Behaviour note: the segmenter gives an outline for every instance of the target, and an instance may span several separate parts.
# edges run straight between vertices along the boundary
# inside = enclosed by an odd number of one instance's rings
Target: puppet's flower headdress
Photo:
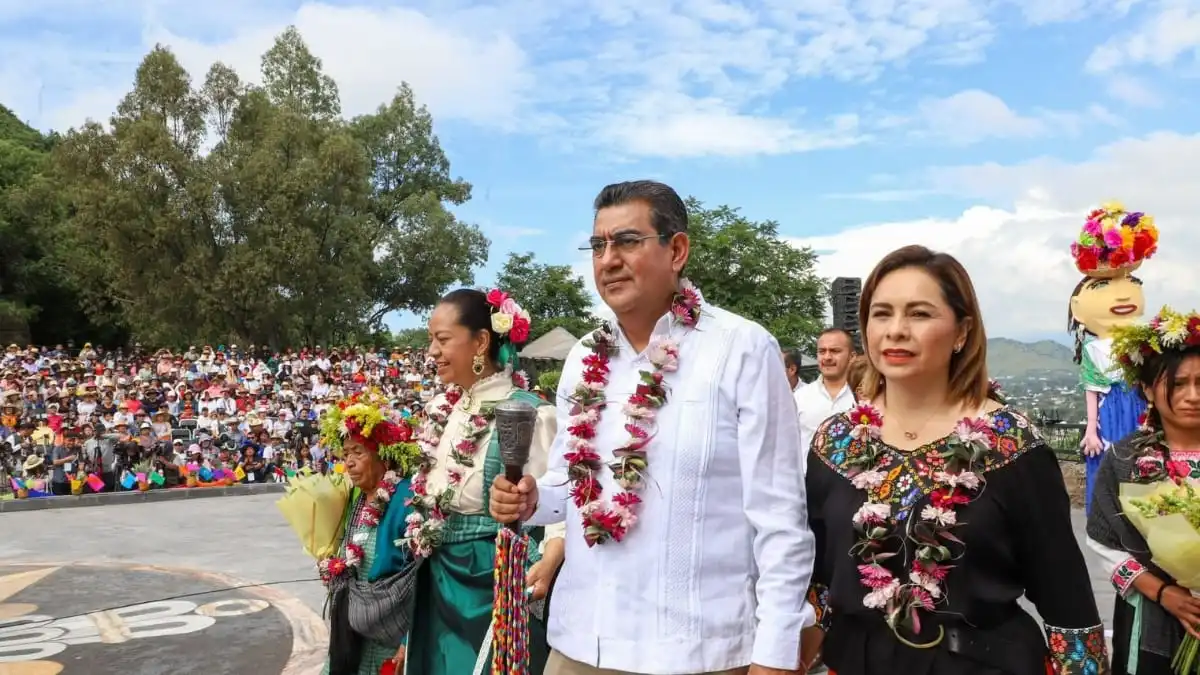
[[[1146,359],[1170,351],[1177,351],[1200,346],[1200,313],[1181,314],[1165,306],[1149,322],[1116,327],[1112,329],[1112,355],[1122,369],[1126,381],[1132,386],[1138,384],[1138,374]]]
[[[1078,270],[1083,274],[1094,277],[1116,277],[1133,271],[1157,252],[1158,231],[1151,216],[1140,212],[1127,212],[1124,206],[1116,202],[1109,202],[1090,213],[1077,239],[1071,246],[1071,253]]]

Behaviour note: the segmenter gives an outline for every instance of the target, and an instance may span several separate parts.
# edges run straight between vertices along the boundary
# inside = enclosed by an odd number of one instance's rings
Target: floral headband
[[[512,375],[514,384],[521,389],[529,390],[531,384],[527,374],[518,370],[519,360],[517,347],[527,342],[530,335],[531,325],[529,313],[522,308],[505,292],[499,289],[492,289],[486,293],[486,299],[491,308],[491,329],[501,337],[498,359]]]
[[[1101,277],[1115,276],[1136,269],[1143,261],[1152,257],[1157,251],[1158,231],[1151,216],[1140,212],[1127,212],[1121,203],[1110,202],[1090,213],[1077,239],[1071,246],[1071,253],[1078,270],[1085,275]]]
[[[389,412],[390,404],[387,398],[376,390],[366,390],[342,400],[324,414],[320,427],[320,442],[337,456],[341,456],[341,451],[347,439],[356,440],[386,459],[390,453],[387,449],[412,442],[414,435],[412,427],[406,422]]]
[[[1138,383],[1139,370],[1147,358],[1162,354],[1166,351],[1177,351],[1200,346],[1200,314],[1193,312],[1185,315],[1164,306],[1156,316],[1147,323],[1113,327],[1111,336],[1113,341],[1112,353],[1122,369],[1126,381],[1132,386]]]

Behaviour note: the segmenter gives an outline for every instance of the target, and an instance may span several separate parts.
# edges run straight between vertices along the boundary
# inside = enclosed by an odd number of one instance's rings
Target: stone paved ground
[[[274,505],[277,495],[250,496],[3,514],[0,518],[5,543],[0,548],[0,564],[15,565],[48,562],[114,563],[118,566],[160,566],[189,569],[259,582],[310,580],[276,586],[278,594],[272,603],[298,619],[301,633],[297,648],[319,649],[325,637],[321,628],[310,625],[320,614],[324,599],[322,586],[315,580],[312,562],[304,553]],[[1110,621],[1114,594],[1095,557],[1085,548],[1096,596],[1106,624]],[[78,611],[93,611],[85,584],[75,590],[80,596]],[[1083,511],[1075,512],[1076,535],[1082,547],[1084,527]],[[203,631],[188,639],[196,649],[208,647]],[[106,649],[127,650],[132,643],[103,644]],[[308,675],[309,670],[295,668],[284,672]],[[4,605],[0,603],[0,622],[4,622]],[[0,672],[9,672],[0,660]],[[0,577],[7,572],[0,566]]]

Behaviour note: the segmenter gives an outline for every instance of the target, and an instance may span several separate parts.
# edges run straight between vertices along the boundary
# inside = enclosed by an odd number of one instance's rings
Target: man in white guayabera
[[[544,675],[776,675],[800,672],[802,629],[816,621],[805,595],[814,556],[814,539],[808,527],[797,414],[776,340],[759,325],[707,303],[682,274],[689,255],[687,207],[673,188],[648,180],[606,186],[596,199],[593,234],[585,249],[592,252],[596,286],[617,321],[586,336],[567,357],[557,396],[559,429],[544,478],[525,477],[516,485],[500,477],[490,490],[491,513],[498,521],[548,524],[567,519],[566,560],[553,591],[548,628],[551,653]]]

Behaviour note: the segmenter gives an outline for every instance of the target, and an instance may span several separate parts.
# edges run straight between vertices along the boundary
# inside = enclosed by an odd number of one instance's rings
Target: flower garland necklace
[[[416,440],[422,452],[418,468],[411,481],[412,496],[407,503],[413,508],[406,521],[405,537],[397,544],[406,544],[415,557],[428,558],[441,543],[446,513],[456,494],[462,487],[465,468],[474,467],[479,443],[490,429],[494,415],[494,405],[483,405],[478,413],[468,415],[461,425],[461,434],[450,450],[451,465],[447,469],[447,487],[436,494],[430,494],[428,483],[430,474],[436,464],[437,452],[450,417],[456,407],[468,393],[461,387],[452,384],[446,390],[441,401],[430,406],[425,422],[421,426]],[[528,378],[521,372],[503,371],[477,382],[475,386],[493,379],[509,376],[516,387],[527,390]]]
[[[945,462],[943,470],[933,472],[932,479],[941,486],[930,492],[930,503],[923,508],[917,521],[911,522],[904,533],[896,534],[891,503],[880,489],[887,481],[888,452],[881,440],[883,417],[872,405],[864,404],[847,413],[853,427],[850,436],[861,445],[861,452],[847,460],[849,478],[855,487],[867,491],[867,499],[852,518],[859,539],[850,553],[859,559],[860,583],[868,589],[863,601],[864,607],[883,610],[888,624],[903,643],[917,647],[899,635],[898,629],[903,626],[913,634],[921,633],[921,611],[931,611],[946,598],[944,584],[956,558],[948,548],[948,543],[963,544],[952,531],[958,525],[956,509],[973,501],[983,484],[983,478],[973,470],[997,445],[997,436],[987,419],[963,418],[940,454]],[[915,554],[905,582],[884,566],[886,561],[901,554],[886,544],[895,538],[915,543]]]
[[[395,471],[387,471],[372,495],[371,502],[362,506],[353,526],[369,530],[377,528],[387,509],[401,479]],[[334,556],[322,561],[317,565],[320,579],[327,585],[334,579],[353,570],[360,565],[365,558],[364,549],[358,544],[348,540],[345,544],[345,557]]]
[[[607,405],[605,390],[609,382],[609,361],[617,349],[616,337],[610,326],[606,324],[593,332],[583,343],[592,351],[583,358],[584,371],[574,393],[568,429],[568,451],[563,455],[567,463],[572,498],[580,513],[588,547],[614,540],[621,542],[636,522],[646,473],[649,465],[646,448],[654,435],[658,411],[668,402],[664,374],[678,370],[679,342],[667,336],[654,339],[648,347],[648,357],[653,369],[640,371],[638,385],[623,407],[629,439],[612,453],[613,459],[607,465],[621,489],[609,502],[603,500],[599,476],[603,463],[594,443],[601,412]],[[683,278],[670,306],[671,321],[690,330],[697,324],[701,313],[701,297],[689,281]]]

